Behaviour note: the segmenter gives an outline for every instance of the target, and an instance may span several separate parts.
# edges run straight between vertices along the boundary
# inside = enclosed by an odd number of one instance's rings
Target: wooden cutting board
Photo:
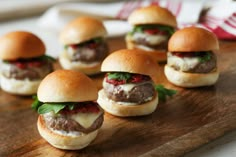
[[[141,156],[164,157],[172,157],[181,156],[186,153],[203,144],[207,143],[216,138],[223,135],[228,132],[236,129],[236,42],[227,41],[220,44],[221,50],[217,52],[219,67],[221,72],[219,80],[215,86],[190,89],[185,89],[176,87],[167,82],[163,74],[163,64],[162,67],[162,74],[159,79],[159,82],[170,88],[178,90],[178,94],[164,102],[159,103],[157,110],[152,114],[148,116],[129,118],[119,118],[105,113],[105,121],[97,137],[93,143],[85,149],[76,151],[65,151],[54,148],[39,136],[36,126],[37,117],[37,113],[30,109],[30,105],[32,101],[31,97],[22,97],[13,95],[0,91],[0,156],[21,157],[30,157],[34,156],[51,157],[58,156],[68,157],[83,156],[81,157],[93,156],[110,157],[108,156],[123,157]],[[109,40],[111,52],[118,49],[125,48],[123,38]],[[101,88],[102,75],[92,77],[97,83]]]

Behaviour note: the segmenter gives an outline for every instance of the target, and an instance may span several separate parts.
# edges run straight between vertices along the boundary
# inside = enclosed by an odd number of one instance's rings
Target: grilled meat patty
[[[119,102],[123,102],[136,103],[140,104],[148,101],[152,99],[155,94],[155,90],[153,84],[153,82],[149,80],[150,81],[146,81],[139,83],[131,83],[120,85],[115,85],[108,83],[105,81],[103,81],[103,85],[104,91],[108,98],[114,101]]]
[[[80,62],[89,63],[98,61],[102,61],[107,55],[109,50],[108,47],[107,43],[104,41],[97,43],[88,43],[80,45],[73,46],[69,46],[67,49],[67,54],[68,52],[71,61],[73,62],[80,61]]]
[[[85,133],[89,133],[101,127],[102,124],[104,119],[103,116],[103,112],[94,122],[89,128],[85,128],[76,121],[72,119],[70,115],[68,114],[57,114],[59,115],[44,114],[43,116],[45,120],[46,124],[49,128],[51,128],[55,130],[62,130],[67,132],[74,131]]]
[[[195,53],[194,55],[194,51],[191,55],[191,53],[182,52],[168,52],[168,55],[167,64],[172,67],[176,70],[185,72],[194,73],[208,73],[215,69],[217,65],[217,60],[216,56],[213,52],[205,52]],[[204,59],[205,56],[208,55],[207,58],[208,59]],[[207,54],[205,53],[209,53]]]
[[[38,61],[32,60],[27,61],[22,61],[10,62],[8,63],[2,62],[1,67],[1,74],[7,78],[13,78],[17,80],[21,80],[28,79],[32,81],[34,80],[38,80],[42,79],[48,74],[53,71],[53,66],[51,61],[43,60],[36,60]]]

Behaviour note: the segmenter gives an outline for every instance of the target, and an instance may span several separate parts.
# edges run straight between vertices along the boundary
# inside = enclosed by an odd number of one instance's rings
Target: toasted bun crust
[[[209,86],[215,84],[218,79],[219,75],[219,71],[217,70],[214,71],[209,73],[186,73],[179,71],[177,71],[171,67],[167,65],[165,65],[164,71],[165,75],[170,82],[177,86],[190,88],[192,87]]]
[[[10,93],[20,95],[32,95],[37,93],[37,90],[39,85],[41,81],[41,80],[32,81],[28,80],[17,80],[12,78],[12,79],[7,78],[3,76],[2,75],[0,79],[1,85],[2,90],[3,90]]]
[[[128,18],[128,22],[133,25],[148,24],[158,24],[170,26],[175,27],[177,27],[176,17],[168,10],[164,8],[157,6],[152,5],[150,6],[144,7],[137,9],[133,12],[131,14]]]
[[[40,39],[35,35],[29,32],[21,31],[14,31],[16,32],[11,32],[6,34],[0,38],[0,58],[3,60],[15,60],[21,58],[30,58],[37,57],[41,56],[45,54],[45,46],[41,39]]]
[[[98,100],[97,101],[100,106],[107,112],[113,115],[123,117],[133,116],[137,116],[148,115],[155,111],[156,108],[158,104],[158,97],[157,95],[150,101],[143,104],[129,106],[125,105],[118,104],[118,103],[107,98],[106,94],[105,94],[103,89],[101,89],[98,94],[99,94]]]
[[[188,27],[183,29],[182,29],[174,33],[169,40],[168,47],[168,51],[175,52],[173,51],[179,52],[177,51],[183,52],[202,51],[215,50],[219,49],[219,44],[217,39],[215,35],[205,29],[196,27]]]
[[[92,39],[96,37],[103,37],[107,35],[107,32],[102,22],[94,18],[90,17],[79,17],[72,21],[68,24],[65,27],[62,31],[60,35],[60,41],[65,45],[72,44],[76,44]]]
[[[68,56],[66,52],[64,51],[60,54],[59,59],[59,61],[61,65],[64,69],[79,71],[87,75],[92,75],[100,73],[101,65],[101,63],[99,62],[88,64],[83,63],[78,61],[76,62],[72,62],[70,61]]]
[[[56,133],[47,128],[44,120],[42,116],[43,115],[39,115],[37,123],[37,127],[39,132],[41,136],[53,146],[60,149],[71,150],[76,150],[81,149],[87,146],[96,138],[98,131],[99,130],[96,130],[88,134],[85,134],[81,133],[81,135],[75,136],[76,135],[71,136],[67,135],[69,136],[58,134]]]
[[[159,71],[159,67],[155,60],[154,60],[148,55],[145,52],[137,50],[132,49],[132,50],[127,49],[123,49],[114,52],[107,57],[103,62],[101,67],[101,71],[106,72],[112,72],[110,71],[117,72],[123,72],[136,73],[145,75],[149,75],[151,77],[155,77],[158,75]]]
[[[128,49],[134,49],[141,50],[145,52],[152,57],[155,61],[160,62],[166,62],[167,58],[167,55],[166,50],[157,50],[149,51],[141,49],[138,47],[137,46],[131,39],[128,34],[125,39],[126,39],[126,45]]]
[[[97,99],[97,91],[98,91],[95,83],[88,77],[84,74],[79,72],[67,70],[58,70],[49,74],[44,78],[40,84],[37,92],[38,98],[40,101],[45,102],[78,102],[89,101],[93,101]]]

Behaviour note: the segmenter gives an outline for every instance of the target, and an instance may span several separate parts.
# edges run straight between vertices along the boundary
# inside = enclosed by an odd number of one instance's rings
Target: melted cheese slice
[[[138,86],[136,84],[128,83],[127,84],[121,85],[119,85],[124,92],[127,93],[132,90],[135,86]]]
[[[125,94],[128,94],[135,86],[144,84],[147,82],[143,82],[136,84],[132,83],[122,84],[124,85],[119,85],[119,87],[123,90]],[[130,106],[138,105],[137,103],[125,102],[116,102],[112,100],[107,97],[104,98],[108,100],[106,101],[114,102],[121,105]],[[105,81],[105,78],[103,81],[103,87],[110,86],[114,86],[110,84]],[[145,102],[149,101],[153,99],[153,97],[149,97],[143,101],[145,101]]]
[[[136,40],[140,38],[144,38],[150,45],[156,45],[160,43],[164,42],[168,40],[168,37],[164,35],[153,35],[142,33],[135,33],[133,36],[133,40]]]
[[[126,83],[128,84],[119,85],[119,86],[126,94],[130,91],[132,90],[132,87],[133,89],[136,85],[137,87],[137,84],[131,83]],[[103,81],[103,87],[107,88],[105,87],[109,86],[113,86],[114,88],[114,85],[110,84],[105,81],[105,78]]]
[[[200,61],[199,60],[197,57],[178,57],[174,55],[173,55],[169,52],[168,51],[168,56],[167,63],[169,66],[176,65],[180,67],[180,71],[190,71],[188,70],[192,69],[199,64]]]
[[[119,85],[119,86],[126,94],[130,91],[136,86],[141,85],[146,83],[147,82],[143,82],[139,83],[130,83]],[[110,84],[105,81],[105,78],[103,81],[103,87],[106,88],[108,86],[115,86],[111,84]]]
[[[82,126],[85,128],[89,128],[102,113],[101,111],[98,113],[79,113],[71,116],[71,119],[75,120],[77,122]]]

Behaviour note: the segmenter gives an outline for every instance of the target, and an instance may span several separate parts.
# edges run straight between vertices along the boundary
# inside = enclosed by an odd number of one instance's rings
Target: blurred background
[[[1,0],[0,3],[0,20],[7,20],[21,17],[25,17],[29,16],[38,15],[42,13],[48,9],[50,7],[56,4],[58,4],[68,2],[110,2],[115,0]]]
[[[127,0],[120,1],[116,0],[39,0],[0,0],[0,36],[8,32],[18,30],[25,30],[33,32],[41,38],[45,42],[47,49],[47,54],[57,57],[63,47],[58,41],[58,35],[61,29],[68,21],[78,16],[86,15],[93,16],[103,20],[111,38],[124,35],[128,31],[130,30],[130,26],[127,24],[126,19],[133,10],[138,7],[152,4],[159,5],[167,8],[172,11],[172,13],[176,15],[179,27],[180,28],[192,25],[206,28],[215,33],[220,40],[236,40],[236,1],[230,0],[182,0],[184,1],[176,0],[139,0],[135,1]],[[197,156],[206,157],[232,157],[236,155],[236,131],[230,134],[209,144],[186,156],[187,157],[193,157]]]

